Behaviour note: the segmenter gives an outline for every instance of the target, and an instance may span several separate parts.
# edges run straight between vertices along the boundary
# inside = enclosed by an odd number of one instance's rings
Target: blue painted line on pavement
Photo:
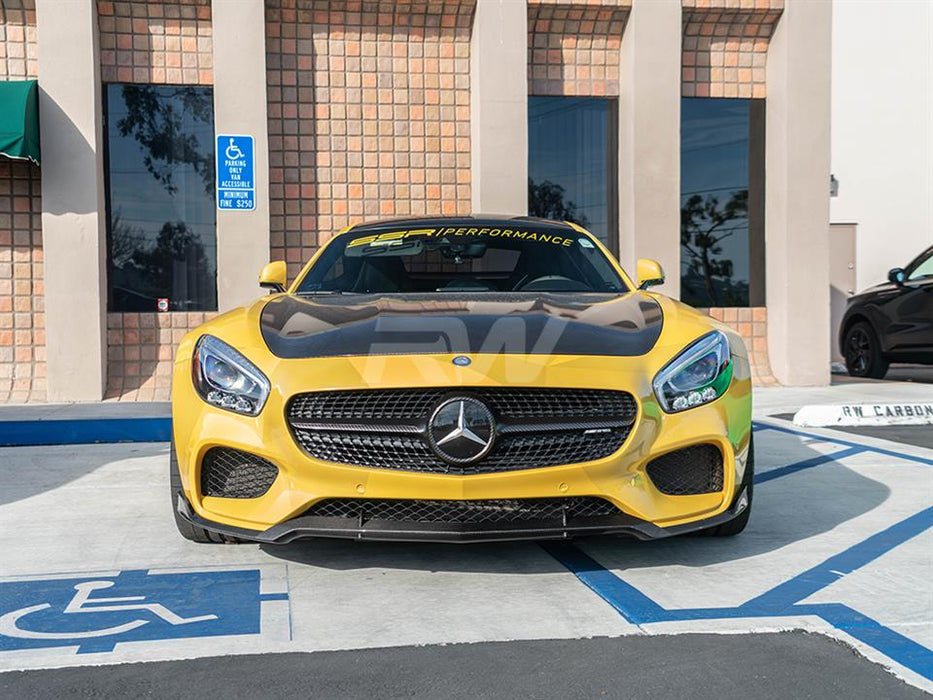
[[[781,477],[828,463],[835,461],[866,451],[862,448],[851,447],[831,454],[821,455],[794,463],[755,474],[755,483],[758,484],[773,480]]]
[[[907,454],[870,445],[866,445],[842,438],[824,436],[792,428],[754,421],[753,426],[754,431],[772,430],[789,434],[806,437],[819,441],[830,442],[851,447],[859,448],[866,451],[870,451],[888,456],[927,465],[933,466],[933,459]]]
[[[629,622],[637,625],[662,619],[668,613],[660,605],[607,569],[570,542],[542,542],[541,547],[576,576],[584,584],[616,610]]]
[[[90,419],[15,421],[0,421],[0,446],[40,446],[74,444],[119,443],[128,442],[168,442],[171,437],[171,419],[167,417],[149,417],[142,418]]]
[[[814,615],[880,652],[895,662],[933,681],[933,651],[847,606],[838,603],[804,604],[800,602],[881,556],[933,526],[933,506],[895,524],[739,606],[715,608],[667,609],[608,569],[571,543],[545,543],[542,547],[628,621],[636,625],[663,622]]]
[[[903,543],[933,526],[933,506],[908,518],[829,558],[808,570],[777,586],[761,596],[752,599],[743,605],[754,609],[769,610],[780,609],[798,602],[839,580],[845,575],[862,567]]]
[[[933,651],[913,640],[844,605],[825,604],[813,607],[820,608],[814,613],[830,624],[876,650],[905,667],[910,669],[929,680],[933,680]],[[802,609],[807,606],[795,606]]]

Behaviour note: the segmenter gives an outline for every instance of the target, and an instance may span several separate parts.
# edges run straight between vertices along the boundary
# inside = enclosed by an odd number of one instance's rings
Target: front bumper
[[[206,404],[194,392],[187,358],[176,363],[173,387],[173,431],[182,484],[180,515],[200,527],[250,541],[282,542],[305,536],[456,541],[559,538],[582,534],[618,533],[647,539],[705,528],[730,519],[740,491],[750,435],[751,393],[746,361],[738,359],[730,388],[720,400],[677,414],[665,414],[656,403],[648,378],[654,374],[644,358],[548,357],[477,356],[470,367],[456,367],[449,356],[327,358],[308,362],[284,361],[273,371],[278,380],[260,416],[240,416]],[[303,391],[375,387],[458,386],[523,386],[591,389],[623,388],[634,395],[639,414],[623,447],[611,456],[585,463],[465,476],[410,472],[345,465],[313,459],[297,444],[284,421],[288,398]],[[447,501],[590,497],[605,499],[621,512],[600,522],[527,522],[484,528],[437,525],[345,521],[341,523],[308,518],[304,513],[324,499],[401,499]],[[205,454],[214,447],[229,447],[261,457],[278,467],[278,475],[268,492],[257,498],[218,498],[201,493],[200,470]],[[724,469],[722,490],[695,495],[668,495],[656,489],[646,471],[647,464],[658,456],[697,444],[715,445],[722,454]]]
[[[555,540],[586,536],[611,535],[629,536],[642,540],[659,539],[698,531],[717,526],[738,517],[748,506],[747,489],[743,488],[728,509],[710,518],[665,528],[625,514],[575,521],[564,519],[532,521],[508,525],[494,525],[423,522],[373,519],[361,524],[346,518],[298,516],[259,532],[210,521],[196,514],[182,491],[176,492],[175,499],[177,512],[186,521],[198,527],[226,536],[267,544],[286,544],[299,539],[317,537],[361,540],[454,543],[468,543],[528,540]]]

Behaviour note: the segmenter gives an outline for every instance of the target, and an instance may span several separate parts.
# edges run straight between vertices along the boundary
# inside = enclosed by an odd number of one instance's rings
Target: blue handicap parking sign
[[[218,135],[216,146],[217,176],[217,207],[223,210],[248,211],[254,210],[256,206],[255,183],[254,141],[252,136],[236,135]]]
[[[48,647],[77,646],[79,653],[112,651],[117,643],[228,635],[260,634],[262,601],[287,599],[286,593],[264,594],[260,593],[261,573],[259,569],[181,573],[163,573],[141,570],[128,570],[113,576],[94,576],[0,582],[0,651]]]

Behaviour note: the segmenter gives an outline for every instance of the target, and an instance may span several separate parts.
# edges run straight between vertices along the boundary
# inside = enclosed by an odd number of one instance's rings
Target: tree
[[[718,306],[720,302],[713,278],[720,278],[730,283],[734,268],[731,260],[718,258],[723,252],[721,242],[739,230],[747,228],[748,208],[748,189],[736,190],[725,204],[720,206],[719,199],[714,195],[703,196],[696,194],[690,196],[681,208],[681,246],[689,257],[688,269],[701,278],[711,306]],[[738,223],[744,219],[745,224]]]
[[[190,165],[201,178],[208,193],[214,197],[214,155],[212,142],[207,148],[202,147],[197,137],[185,123],[185,118],[192,118],[213,129],[213,109],[211,96],[202,89],[195,87],[174,87],[147,85],[124,85],[121,92],[128,113],[117,122],[117,128],[123,137],[132,136],[144,151],[143,162],[148,171],[173,195],[178,191],[172,175],[179,164]]]
[[[564,221],[570,221],[584,227],[588,225],[587,217],[578,213],[574,202],[565,199],[565,190],[561,185],[545,180],[537,184],[529,177],[528,187],[529,197],[529,215],[549,219]]]
[[[153,287],[160,290],[171,290],[175,262],[183,263],[186,269],[204,270],[208,267],[204,247],[198,235],[190,230],[183,221],[170,221],[164,223],[159,233],[154,248],[147,250],[139,249],[132,255],[132,264],[136,267],[150,280]]]

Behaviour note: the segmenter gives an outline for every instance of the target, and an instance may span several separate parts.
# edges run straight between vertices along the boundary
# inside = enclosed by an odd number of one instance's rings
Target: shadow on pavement
[[[103,466],[119,460],[163,456],[167,459],[169,443],[122,443],[118,444],[45,446],[39,447],[0,447],[0,505],[8,504],[53,490],[88,475]]]
[[[933,365],[895,365],[891,366],[884,379],[880,380],[850,377],[846,374],[832,374],[831,385],[867,383],[902,382],[933,384]]]

